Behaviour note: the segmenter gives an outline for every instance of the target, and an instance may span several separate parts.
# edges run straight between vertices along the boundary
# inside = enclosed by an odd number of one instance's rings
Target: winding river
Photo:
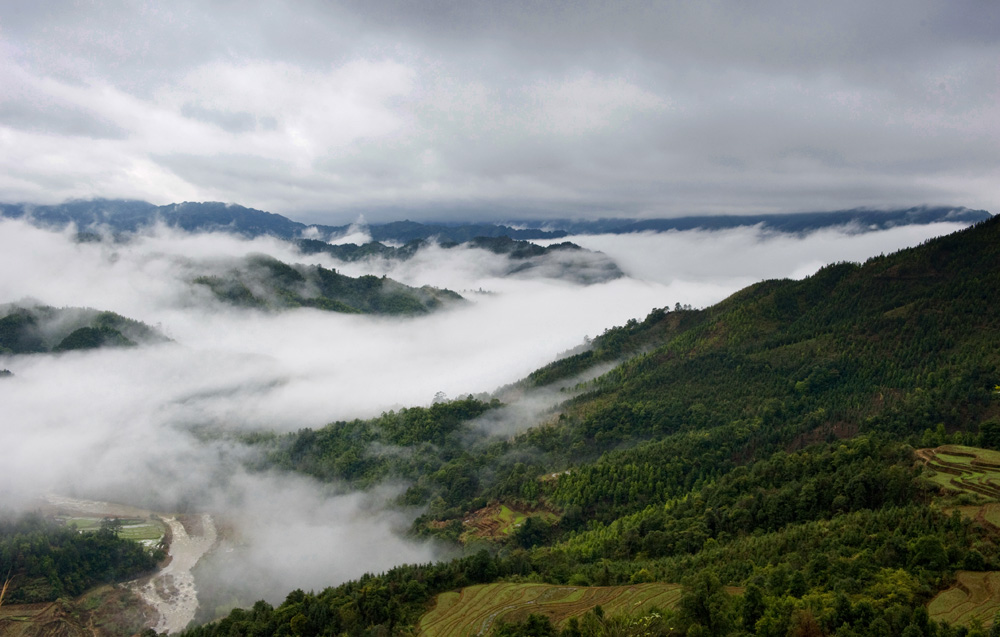
[[[172,537],[169,549],[170,560],[169,564],[143,584],[132,583],[133,590],[158,612],[159,620],[153,628],[159,633],[174,633],[183,630],[194,617],[198,606],[197,596],[192,569],[201,557],[214,545],[217,535],[211,515],[203,514],[200,518],[200,535],[191,535],[182,523],[174,517],[165,520],[171,529]]]

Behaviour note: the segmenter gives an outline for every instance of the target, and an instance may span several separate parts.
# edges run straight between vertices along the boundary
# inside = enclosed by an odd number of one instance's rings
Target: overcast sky
[[[942,203],[998,210],[1000,168],[1000,3],[987,0],[871,0],[816,3],[771,1],[753,2],[362,2],[6,3],[0,21],[0,201],[55,203],[69,198],[130,197],[161,204],[185,200],[238,202],[307,221],[347,222],[362,212],[369,218],[666,216],[710,212],[773,212]]]

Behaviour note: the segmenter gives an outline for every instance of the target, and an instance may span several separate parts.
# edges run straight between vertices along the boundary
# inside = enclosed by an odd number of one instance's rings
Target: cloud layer
[[[218,4],[48,3],[7,12],[0,35],[0,201],[57,202],[69,197],[136,197],[160,203],[183,200],[235,201],[317,222],[346,222],[362,211],[373,221],[410,217],[647,216],[707,212],[761,212],[940,203],[995,209],[1000,154],[1000,106],[995,59],[1000,58],[1000,6],[978,0],[851,2],[808,6],[782,0],[759,3],[617,3],[592,1],[561,5],[533,2],[367,3],[341,2]]]

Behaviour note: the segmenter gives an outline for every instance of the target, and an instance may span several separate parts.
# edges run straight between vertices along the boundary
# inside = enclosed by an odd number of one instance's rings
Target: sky
[[[292,432],[406,407],[430,405],[440,391],[450,398],[489,394],[518,380],[607,329],[677,303],[704,308],[763,278],[806,277],[827,262],[861,261],[959,229],[959,223],[909,226],[858,234],[850,228],[831,228],[804,235],[771,234],[758,228],[570,237],[618,262],[625,277],[590,285],[551,276],[560,268],[541,266],[510,277],[507,257],[472,248],[430,248],[408,261],[339,262],[327,255],[301,255],[292,244],[265,236],[251,240],[220,233],[189,234],[162,226],[123,242],[77,242],[73,228],[57,231],[34,227],[21,220],[0,219],[0,302],[110,310],[159,328],[172,342],[133,348],[0,357],[0,367],[15,375],[0,379],[0,449],[4,450],[4,479],[0,485],[0,511],[34,507],[35,498],[48,493],[142,506],[169,514],[181,510],[208,512],[237,533],[239,551],[218,551],[207,563],[200,583],[240,582],[247,604],[262,597],[278,603],[292,589],[316,590],[405,562],[425,562],[448,555],[435,545],[406,538],[404,532],[419,511],[396,511],[387,503],[407,485],[389,484],[365,494],[291,474],[247,471],[245,461],[255,456],[230,434],[261,431]],[[265,312],[227,308],[190,281],[200,275],[223,271],[250,254],[267,254],[290,263],[317,263],[349,275],[384,274],[408,284],[444,286],[463,293],[469,302],[419,318],[388,318],[339,314],[309,309]],[[529,395],[474,424],[483,431],[506,437],[537,424],[548,409],[568,395]]]
[[[987,0],[901,0],[804,3],[790,0],[675,2],[384,1],[380,2],[8,2],[0,19],[0,202],[56,203],[72,198],[136,198],[160,204],[189,200],[235,202],[314,223],[347,223],[364,214],[367,221],[627,217],[665,217],[690,214],[787,212],[939,204],[998,210],[1000,170],[1000,4]]]

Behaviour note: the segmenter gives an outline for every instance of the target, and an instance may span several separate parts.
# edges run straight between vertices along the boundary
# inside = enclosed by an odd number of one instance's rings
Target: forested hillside
[[[490,628],[497,634],[567,634],[947,635],[997,633],[991,617],[963,626],[948,625],[949,614],[929,616],[927,602],[956,582],[957,572],[1000,570],[999,528],[969,511],[991,500],[990,495],[935,479],[913,450],[953,443],[996,448],[1000,442],[1000,317],[992,300],[1000,286],[1000,220],[994,218],[952,235],[862,264],[836,263],[801,281],[762,281],[705,310],[663,309],[603,333],[589,350],[535,371],[517,390],[529,393],[570,380],[598,365],[618,364],[610,371],[579,386],[542,423],[513,437],[490,435],[490,418],[501,418],[506,408],[494,401],[470,398],[277,437],[256,439],[266,452],[265,464],[366,488],[387,480],[411,483],[399,504],[424,507],[411,532],[459,543],[478,553],[449,563],[401,567],[316,593],[293,592],[278,609],[262,602],[187,635],[408,633],[438,593],[485,581],[538,582],[584,587],[659,581],[684,584],[679,600],[670,608],[642,608],[613,621],[596,608],[578,618],[515,617]],[[508,533],[485,533],[484,511],[506,511],[522,516]]]
[[[31,304],[9,304],[0,307],[0,354],[26,354],[91,349],[102,347],[130,347],[145,343],[163,342],[169,340],[153,328],[141,322],[121,316],[112,312],[95,310],[88,308],[60,308]]]
[[[414,288],[385,277],[367,275],[355,278],[318,265],[289,265],[266,255],[253,255],[221,274],[204,275],[194,278],[194,284],[207,287],[218,300],[235,306],[260,309],[274,309],[308,307],[334,312],[403,315],[423,314],[442,307],[446,304],[463,300],[461,296],[454,292],[429,286]]]
[[[27,515],[15,520],[0,520],[0,572],[5,580],[15,585],[5,587],[0,602],[9,604],[53,601],[60,597],[74,597],[98,583],[112,583],[129,579],[153,570],[166,555],[162,549],[148,549],[139,543],[119,537],[116,522],[108,519],[94,532],[82,533],[71,527],[61,525],[36,515]]]

